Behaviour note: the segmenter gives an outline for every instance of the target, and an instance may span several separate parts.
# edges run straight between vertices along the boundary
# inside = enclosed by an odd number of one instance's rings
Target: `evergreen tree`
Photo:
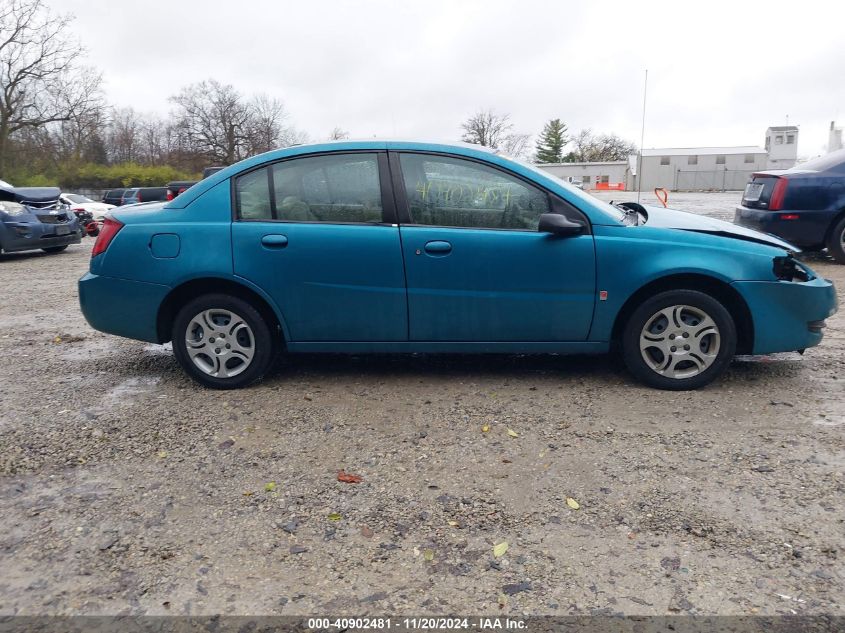
[[[546,123],[536,145],[536,161],[539,163],[558,163],[563,162],[563,150],[569,141],[567,134],[567,126],[559,119],[554,119]]]

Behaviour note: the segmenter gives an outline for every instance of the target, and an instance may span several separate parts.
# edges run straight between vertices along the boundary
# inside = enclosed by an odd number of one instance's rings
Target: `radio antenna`
[[[637,176],[637,203],[639,203],[641,194],[643,178],[643,173],[642,173],[644,137],[645,129],[646,107],[647,86],[648,78],[648,70],[645,68],[645,74],[643,100],[643,108],[641,134],[641,141],[638,159]]]

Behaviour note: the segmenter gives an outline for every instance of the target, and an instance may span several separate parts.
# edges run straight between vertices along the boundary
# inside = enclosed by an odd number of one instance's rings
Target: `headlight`
[[[15,202],[7,201],[0,201],[0,213],[4,213],[10,216],[18,216],[27,213],[27,208],[23,205]]]
[[[773,271],[776,278],[782,281],[790,281],[805,282],[814,279],[815,276],[810,269],[794,259],[790,254],[789,256],[775,257],[773,261]]]

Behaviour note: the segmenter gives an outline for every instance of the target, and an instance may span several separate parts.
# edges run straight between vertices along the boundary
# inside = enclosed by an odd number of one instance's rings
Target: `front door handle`
[[[430,241],[425,244],[424,248],[426,253],[434,255],[448,255],[452,250],[452,244],[446,241]]]
[[[268,248],[277,249],[285,248],[288,244],[288,239],[286,235],[273,234],[268,235],[264,235],[261,240],[262,245]]]

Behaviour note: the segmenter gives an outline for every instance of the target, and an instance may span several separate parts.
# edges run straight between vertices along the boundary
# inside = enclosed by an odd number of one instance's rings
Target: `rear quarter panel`
[[[98,275],[166,285],[172,287],[191,279],[208,276],[232,278],[231,227],[231,208],[228,179],[206,192],[186,208],[178,209],[163,208],[114,210],[113,216],[125,224],[104,254],[92,259],[91,272]],[[153,237],[158,234],[176,235],[178,239],[178,254],[174,257],[160,257],[153,253]]]

